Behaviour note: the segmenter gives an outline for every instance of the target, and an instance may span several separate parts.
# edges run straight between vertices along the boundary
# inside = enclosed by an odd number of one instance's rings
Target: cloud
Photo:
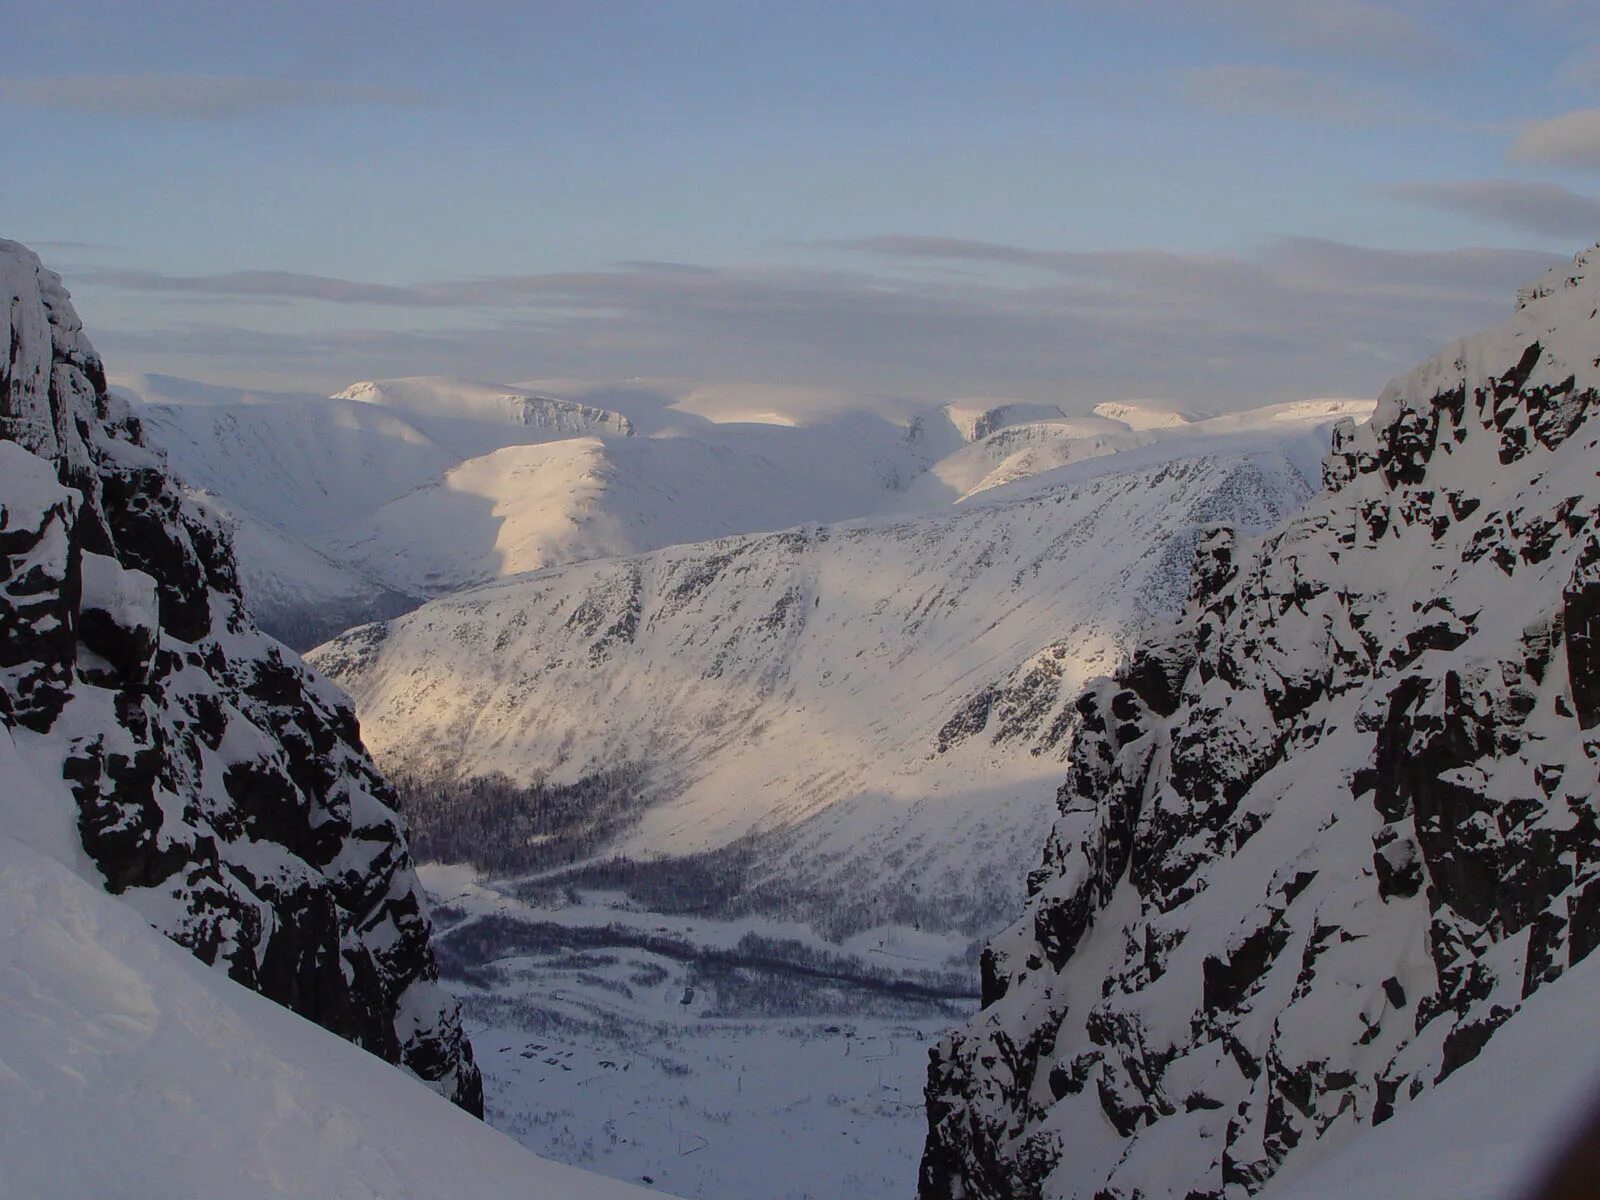
[[[1512,250],[1394,251],[1309,239],[1282,240],[1243,254],[1188,254],[1162,250],[1075,251],[900,234],[829,244],[856,264],[838,269],[633,263],[604,270],[431,281],[397,287],[261,270],[206,277],[102,275],[100,296],[162,294],[162,305],[123,301],[127,322],[95,322],[113,369],[215,376],[220,368],[255,387],[336,388],[360,377],[448,373],[479,378],[640,378],[735,381],[933,398],[979,393],[1086,405],[1133,395],[1167,395],[1226,408],[1310,394],[1373,394],[1389,379],[1447,342],[1508,314],[1516,288],[1558,261],[1552,255]],[[313,306],[274,315],[272,331],[215,322],[217,295]],[[328,315],[343,308],[364,314],[350,329]],[[954,262],[968,269],[960,279],[925,269]],[[152,310],[180,317],[161,329],[147,327]]]
[[[1186,98],[1223,114],[1325,121],[1352,125],[1387,123],[1416,117],[1411,105],[1390,88],[1348,83],[1331,77],[1291,68],[1261,65],[1220,65],[1191,69],[1183,79]]]
[[[1493,179],[1466,181],[1425,181],[1394,184],[1380,189],[1384,194],[1406,201],[1487,220],[1543,236],[1600,240],[1600,197],[1584,195],[1554,183]]]
[[[883,235],[850,241],[823,243],[834,248],[893,258],[964,261],[1027,266],[1090,280],[1096,278],[1158,289],[1271,286],[1273,280],[1306,288],[1348,289],[1353,292],[1401,286],[1416,289],[1506,293],[1508,280],[1544,270],[1554,260],[1542,252],[1469,248],[1453,250],[1409,251],[1370,248],[1314,238],[1289,238],[1246,254],[1198,254],[1152,249],[1121,251],[1041,250],[972,240],[921,236]]]
[[[1512,156],[1520,160],[1554,165],[1600,168],[1600,109],[1587,109],[1570,112],[1553,118],[1531,122],[1520,131],[1512,146]]]
[[[92,282],[121,290],[241,299],[304,300],[382,305],[421,305],[429,302],[410,289],[381,284],[363,283],[321,276],[273,270],[252,270],[201,276],[176,276],[142,270],[104,270],[84,273],[82,277]]]
[[[0,77],[0,103],[65,112],[162,118],[225,118],[271,110],[363,104],[411,104],[421,101],[419,93],[367,86],[300,80],[214,75],[76,75],[72,76]]]
[[[1457,56],[1460,49],[1440,32],[1397,8],[1359,0],[1209,0],[1205,8],[1279,45],[1299,50],[1401,64],[1413,69]]]
[[[1575,89],[1587,89],[1600,85],[1600,46],[1590,46],[1567,57],[1561,64],[1558,70],[1557,77],[1564,86]]]
[[[90,241],[27,238],[23,243],[34,250],[65,251],[76,251],[121,252],[123,248],[118,246]]]

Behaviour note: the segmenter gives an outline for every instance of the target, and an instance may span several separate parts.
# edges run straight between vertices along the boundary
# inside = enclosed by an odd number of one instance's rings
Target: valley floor
[[[615,896],[587,894],[560,908],[537,907],[456,867],[423,867],[423,878],[433,894],[443,972],[458,997],[485,1076],[488,1121],[540,1155],[688,1198],[751,1200],[902,1197],[912,1193],[925,1127],[921,1097],[929,1043],[976,1008],[962,942],[906,933],[830,948],[801,929],[755,918],[725,921],[641,912]]]

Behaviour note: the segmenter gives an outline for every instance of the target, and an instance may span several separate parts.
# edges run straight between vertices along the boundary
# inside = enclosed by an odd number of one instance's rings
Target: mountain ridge
[[[481,1080],[454,1001],[438,984],[427,904],[415,877],[393,789],[371,763],[344,697],[249,621],[226,526],[184,496],[126,403],[112,392],[59,278],[17,242],[0,241],[0,285],[9,297],[9,353],[0,363],[0,723],[37,774],[62,780],[85,873],[192,954],[242,984],[408,1071],[462,1107],[481,1115]]]
[[[1600,247],[1525,291],[1508,323],[1457,343],[1386,388],[1370,426],[1337,428],[1325,467],[1326,496],[1253,544],[1222,527],[1201,544],[1185,620],[1146,640],[1118,675],[1091,683],[1077,702],[1082,719],[1042,864],[1029,874],[1027,914],[983,953],[984,1011],[935,1048],[927,1083],[929,1133],[918,1186],[922,1197],[1221,1197],[1255,1193],[1322,1139],[1349,1145],[1470,1063],[1534,991],[1575,1002],[1561,976],[1600,943],[1600,843],[1595,806],[1600,709],[1594,648],[1600,635],[1600,490],[1593,467],[1600,399]]]

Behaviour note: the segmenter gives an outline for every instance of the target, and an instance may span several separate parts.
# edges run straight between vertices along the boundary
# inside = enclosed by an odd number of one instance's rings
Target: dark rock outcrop
[[[58,280],[24,247],[0,240],[0,295],[9,313],[8,353],[0,361],[0,718],[30,755],[57,759],[77,801],[77,825],[85,850],[106,881],[162,931],[236,980],[417,1075],[461,1106],[482,1115],[482,1085],[452,999],[438,986],[426,906],[413,872],[393,789],[368,759],[347,700],[251,623],[243,607],[231,547],[223,528],[185,500],[125,406],[106,390],[104,373]]]
[[[1325,495],[1280,531],[1251,546],[1220,529],[1200,547],[1188,612],[1179,627],[1154,639],[1117,679],[1094,682],[1078,702],[1082,719],[1043,863],[1030,877],[1028,914],[983,955],[984,1011],[932,1051],[922,1198],[1216,1198],[1253,1193],[1307,1145],[1377,1123],[1471,1061],[1533,991],[1552,986],[1600,942],[1600,481],[1600,248],[1524,295],[1509,324],[1460,343],[1386,390],[1370,427],[1338,429],[1325,469]]]

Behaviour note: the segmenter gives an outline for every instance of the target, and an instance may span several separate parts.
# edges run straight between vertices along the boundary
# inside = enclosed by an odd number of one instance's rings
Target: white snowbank
[[[615,1200],[656,1195],[539,1159],[384,1062],[226,979],[148,927],[134,910],[79,873],[89,871],[69,823],[75,807],[63,784],[27,766],[9,731],[0,726],[0,952],[0,1193],[7,1200],[84,1197],[162,1200],[269,1197],[494,1200],[521,1197]]]
[[[1390,1120],[1273,1179],[1261,1200],[1435,1200],[1499,1200],[1519,1194],[1536,1180],[1550,1155],[1563,1144],[1575,1117],[1591,1110],[1600,1093],[1600,1044],[1594,1038],[1596,996],[1600,996],[1600,957],[1591,957],[1530,997],[1519,1014],[1491,1039],[1477,1060],[1401,1110]],[[1330,1142],[1339,1143],[1337,1131],[1330,1131]]]

